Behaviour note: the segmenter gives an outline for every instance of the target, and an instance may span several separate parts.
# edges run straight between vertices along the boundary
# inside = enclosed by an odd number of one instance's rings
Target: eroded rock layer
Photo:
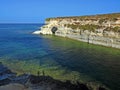
[[[47,23],[42,27],[40,28],[42,29],[33,33],[37,34],[54,34],[54,35],[66,37],[81,41],[90,43],[95,44],[111,47],[118,48],[120,48],[120,13],[116,13],[114,14],[97,15],[92,16],[88,16],[72,17],[63,17],[51,18],[47,18],[45,23]]]

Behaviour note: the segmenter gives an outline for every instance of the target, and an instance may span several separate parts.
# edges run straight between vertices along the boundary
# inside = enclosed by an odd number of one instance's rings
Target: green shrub
[[[47,18],[46,21],[50,21],[50,18]]]
[[[120,32],[120,27],[116,26],[117,27],[108,27],[103,30],[105,31],[111,31],[116,32]]]
[[[89,30],[93,32],[97,29],[101,28],[101,26],[97,25],[89,24],[83,25],[79,25],[69,24],[64,25],[67,26],[69,28],[71,28],[75,30],[76,29],[85,30]]]
[[[100,19],[99,22],[99,24],[103,24],[101,23],[105,22],[105,19]]]

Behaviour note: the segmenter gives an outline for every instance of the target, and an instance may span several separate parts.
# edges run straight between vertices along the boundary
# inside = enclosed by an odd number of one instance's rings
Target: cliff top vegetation
[[[47,17],[46,21],[55,20],[66,19],[70,19],[79,20],[77,19],[82,20],[83,20],[86,19],[84,20],[89,19],[87,20],[91,19],[89,20],[94,19],[92,20],[96,19],[94,20],[98,19],[102,19],[111,20],[115,20],[120,19],[120,13],[113,13],[109,14],[104,14],[92,15],[78,16],[72,16],[62,17],[48,18]]]

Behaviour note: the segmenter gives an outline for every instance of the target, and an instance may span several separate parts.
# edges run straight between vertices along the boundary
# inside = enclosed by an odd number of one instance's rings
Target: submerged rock
[[[59,80],[53,79],[53,78],[49,76],[45,76],[45,74],[44,74],[41,76],[38,75],[38,76],[27,74],[23,74],[18,76],[17,77],[15,73],[11,72],[11,70],[6,67],[1,63],[0,64],[0,87],[1,85],[0,90],[109,90],[105,88],[100,86],[96,88],[97,89],[91,87],[86,84],[78,82],[76,84],[70,83],[72,82],[68,80],[68,81],[63,82]]]
[[[9,84],[12,80],[12,79],[16,77],[16,73],[11,72],[11,70],[6,67],[1,63],[0,64],[0,86],[3,85]]]

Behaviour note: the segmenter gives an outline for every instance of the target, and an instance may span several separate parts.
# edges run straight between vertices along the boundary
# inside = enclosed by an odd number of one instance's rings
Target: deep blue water
[[[87,82],[92,81],[99,82],[105,85],[113,90],[120,90],[120,50],[116,49],[99,46],[87,44],[87,43],[80,42],[65,38],[55,36],[51,36],[33,35],[32,32],[39,29],[39,27],[43,25],[41,24],[0,24],[0,61],[4,63],[14,70],[17,71],[17,70],[21,72],[24,71],[33,73],[37,72],[38,69],[42,70],[42,69],[46,70],[46,73],[56,78],[61,78],[60,74],[61,75],[63,75],[62,79],[65,79],[71,77],[77,80],[77,79],[81,79],[81,78]],[[30,72],[29,68],[30,69],[32,70]]]

